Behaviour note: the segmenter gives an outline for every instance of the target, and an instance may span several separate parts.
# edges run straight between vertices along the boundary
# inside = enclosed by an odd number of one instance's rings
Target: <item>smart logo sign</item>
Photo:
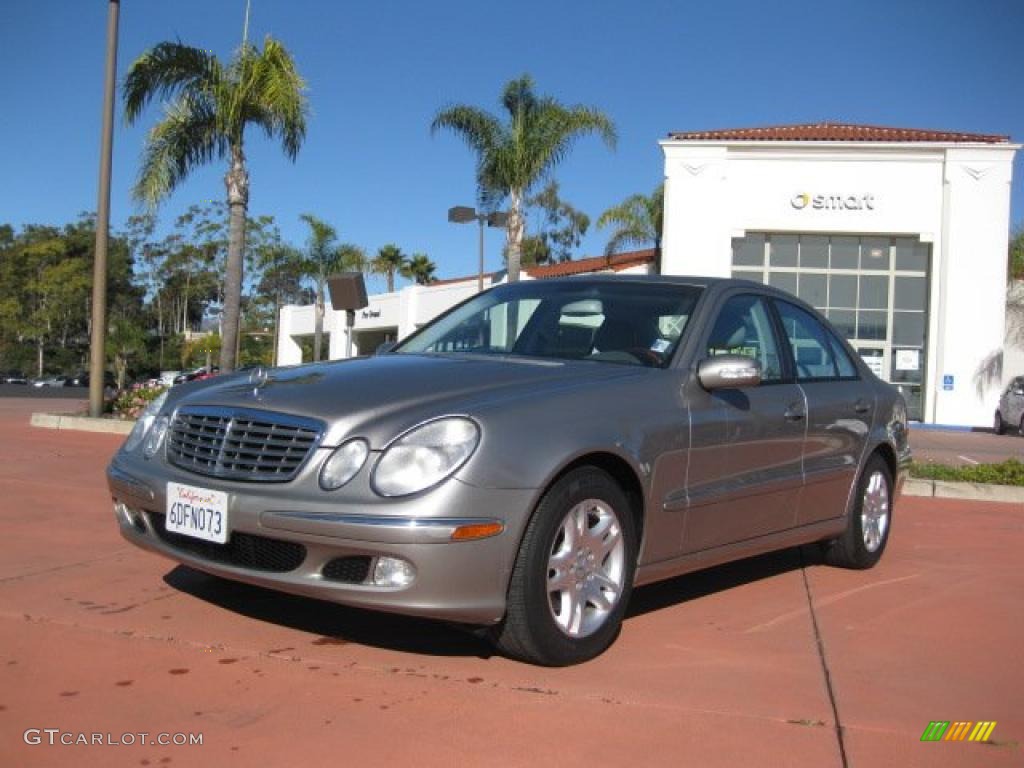
[[[821,194],[799,193],[791,198],[790,203],[794,209],[801,210],[807,209],[820,210],[838,210],[843,211],[874,210],[875,206],[874,195],[870,193],[860,194],[835,194],[829,195]]]

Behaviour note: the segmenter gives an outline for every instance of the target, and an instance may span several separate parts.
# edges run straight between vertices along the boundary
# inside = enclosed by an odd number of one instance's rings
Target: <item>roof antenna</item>
[[[246,0],[246,7],[243,31],[243,38],[242,43],[243,47],[247,44],[248,32],[249,25],[250,11],[251,0]]]

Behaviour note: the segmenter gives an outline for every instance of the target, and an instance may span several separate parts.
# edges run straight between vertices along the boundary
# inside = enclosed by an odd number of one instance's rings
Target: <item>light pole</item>
[[[455,206],[448,209],[448,221],[454,223],[467,223],[476,219],[479,225],[479,254],[478,291],[483,291],[484,259],[484,225],[492,227],[503,227],[507,225],[508,214],[504,212],[478,213],[473,207]]]
[[[119,0],[109,0],[108,9],[107,37],[99,178],[92,299],[92,314],[90,348],[90,361],[89,414],[93,417],[102,416],[105,379],[105,336],[107,272],[107,252],[108,246],[111,166],[118,30]]]

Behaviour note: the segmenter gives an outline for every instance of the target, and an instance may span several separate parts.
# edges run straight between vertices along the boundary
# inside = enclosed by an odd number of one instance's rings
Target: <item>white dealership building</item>
[[[824,123],[816,124],[670,134],[663,142],[666,188],[662,264],[663,273],[742,277],[782,287],[820,309],[848,338],[876,373],[903,389],[913,418],[926,422],[967,426],[989,425],[1003,380],[1024,372],[1024,352],[1007,343],[1006,270],[1012,162],[1018,146],[1004,136]],[[363,355],[385,340],[403,337],[443,310],[476,292],[476,276],[371,297],[369,307],[356,313],[354,344]],[[653,270],[653,251],[584,260],[528,270],[527,278],[596,271],[645,272]],[[313,307],[285,307],[280,320],[279,364],[301,362],[300,336],[312,333]],[[344,312],[326,312],[330,358],[342,357],[345,347]],[[485,285],[502,278],[501,273],[485,277]]]

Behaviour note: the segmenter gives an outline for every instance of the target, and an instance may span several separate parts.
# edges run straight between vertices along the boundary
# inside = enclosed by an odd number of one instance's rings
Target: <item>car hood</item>
[[[570,362],[501,357],[399,354],[290,367],[270,369],[262,385],[258,377],[246,372],[182,386],[181,396],[172,405],[209,405],[272,411],[320,419],[327,424],[324,446],[337,444],[348,436],[357,434],[369,439],[373,448],[382,447],[399,433],[425,419],[448,414],[469,414],[507,398],[524,396],[541,397],[559,389],[643,374],[650,369],[602,363]]]

